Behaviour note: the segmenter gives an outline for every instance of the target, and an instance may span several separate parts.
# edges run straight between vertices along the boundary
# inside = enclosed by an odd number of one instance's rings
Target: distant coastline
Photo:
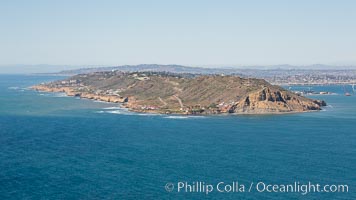
[[[134,72],[142,72],[146,71],[157,72],[183,73],[205,75],[233,75],[245,78],[258,78],[263,79],[274,85],[322,85],[337,84],[341,85],[356,84],[356,67],[349,66],[339,67],[324,65],[296,66],[288,65],[262,66],[238,67],[214,67],[210,68],[206,67],[193,67],[178,65],[140,64],[142,65],[127,65],[107,67],[97,67],[83,68],[71,70],[64,70],[55,74],[63,74],[73,76],[79,74],[85,74],[98,72],[111,71]]]

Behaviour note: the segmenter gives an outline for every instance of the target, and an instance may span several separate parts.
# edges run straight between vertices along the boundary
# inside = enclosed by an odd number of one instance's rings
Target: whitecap
[[[108,110],[112,110],[123,109],[119,107],[106,107],[108,108],[104,108],[102,109]]]
[[[154,113],[135,113],[135,115],[146,116],[157,116],[162,114]]]
[[[93,100],[93,102],[101,103],[112,104],[114,103],[111,102],[104,101],[98,100]]]
[[[146,116],[157,116],[162,114],[150,113],[141,113],[130,111],[128,110],[130,109],[118,107],[109,107],[107,108],[102,108],[105,109],[101,111],[97,111],[97,113],[105,113],[114,114],[125,115],[129,115]]]
[[[105,113],[115,114],[126,115],[132,115],[133,113],[123,110],[113,110],[109,111],[102,111]]]
[[[172,119],[182,119],[197,118],[204,118],[204,116],[167,116],[163,118]]]
[[[17,90],[21,88],[14,86],[10,87],[7,88],[11,90]]]
[[[117,107],[109,107],[105,108],[101,108],[105,110],[98,111],[95,113],[104,113],[115,114],[130,115],[133,113],[129,111],[128,110],[127,108]]]
[[[163,118],[172,119],[187,119],[190,117],[186,116],[167,116]]]
[[[68,97],[65,93],[64,93],[53,93],[53,96],[51,96],[57,98]]]

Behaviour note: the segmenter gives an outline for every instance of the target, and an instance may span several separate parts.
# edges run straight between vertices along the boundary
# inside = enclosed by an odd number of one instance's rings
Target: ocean
[[[0,75],[0,199],[252,199],[356,199],[356,95],[346,97],[342,86],[311,86],[314,91],[332,91],[334,95],[317,95],[309,97],[325,100],[328,104],[321,112],[275,115],[188,116],[144,114],[131,113],[115,104],[99,102],[71,97],[58,93],[36,92],[27,88],[32,85],[64,78],[56,76],[22,75]],[[317,184],[321,185],[322,191],[314,191]],[[290,88],[303,91],[307,86]],[[341,186],[346,186],[349,190],[341,192]],[[283,186],[289,186],[288,191],[282,190]]]

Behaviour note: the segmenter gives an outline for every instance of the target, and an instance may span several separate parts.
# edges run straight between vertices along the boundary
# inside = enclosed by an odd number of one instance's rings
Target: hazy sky
[[[319,63],[326,64],[356,64],[356,1],[337,0],[331,1],[323,0],[267,1],[263,0],[259,1],[193,0],[145,0],[110,1],[100,0],[96,1],[62,0],[58,1],[40,0],[9,0],[0,2],[0,65],[19,64],[90,65],[111,65],[147,63],[197,65],[265,65],[282,64],[303,65]]]

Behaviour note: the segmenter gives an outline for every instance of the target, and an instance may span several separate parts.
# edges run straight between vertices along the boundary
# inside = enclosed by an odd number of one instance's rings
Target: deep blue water
[[[41,93],[25,89],[29,86],[42,82],[62,78],[57,77],[14,75],[0,75],[0,199],[206,199],[356,199],[356,96],[345,97],[341,86],[312,87],[318,91],[332,91],[339,94],[333,95],[313,96],[326,100],[330,106],[321,112],[281,115],[241,116],[180,117],[161,115],[143,115],[130,113],[111,104],[78,99],[57,94]],[[235,181],[247,185],[261,181],[274,184],[289,184],[298,181],[302,183],[335,184],[348,184],[348,193],[309,193],[305,195],[298,193],[273,193],[252,191],[241,193],[220,193],[214,190],[211,194],[176,192],[178,181],[188,182],[201,181],[206,183],[215,184],[222,181],[228,183]],[[175,188],[171,193],[164,190],[167,182],[175,183]]]

